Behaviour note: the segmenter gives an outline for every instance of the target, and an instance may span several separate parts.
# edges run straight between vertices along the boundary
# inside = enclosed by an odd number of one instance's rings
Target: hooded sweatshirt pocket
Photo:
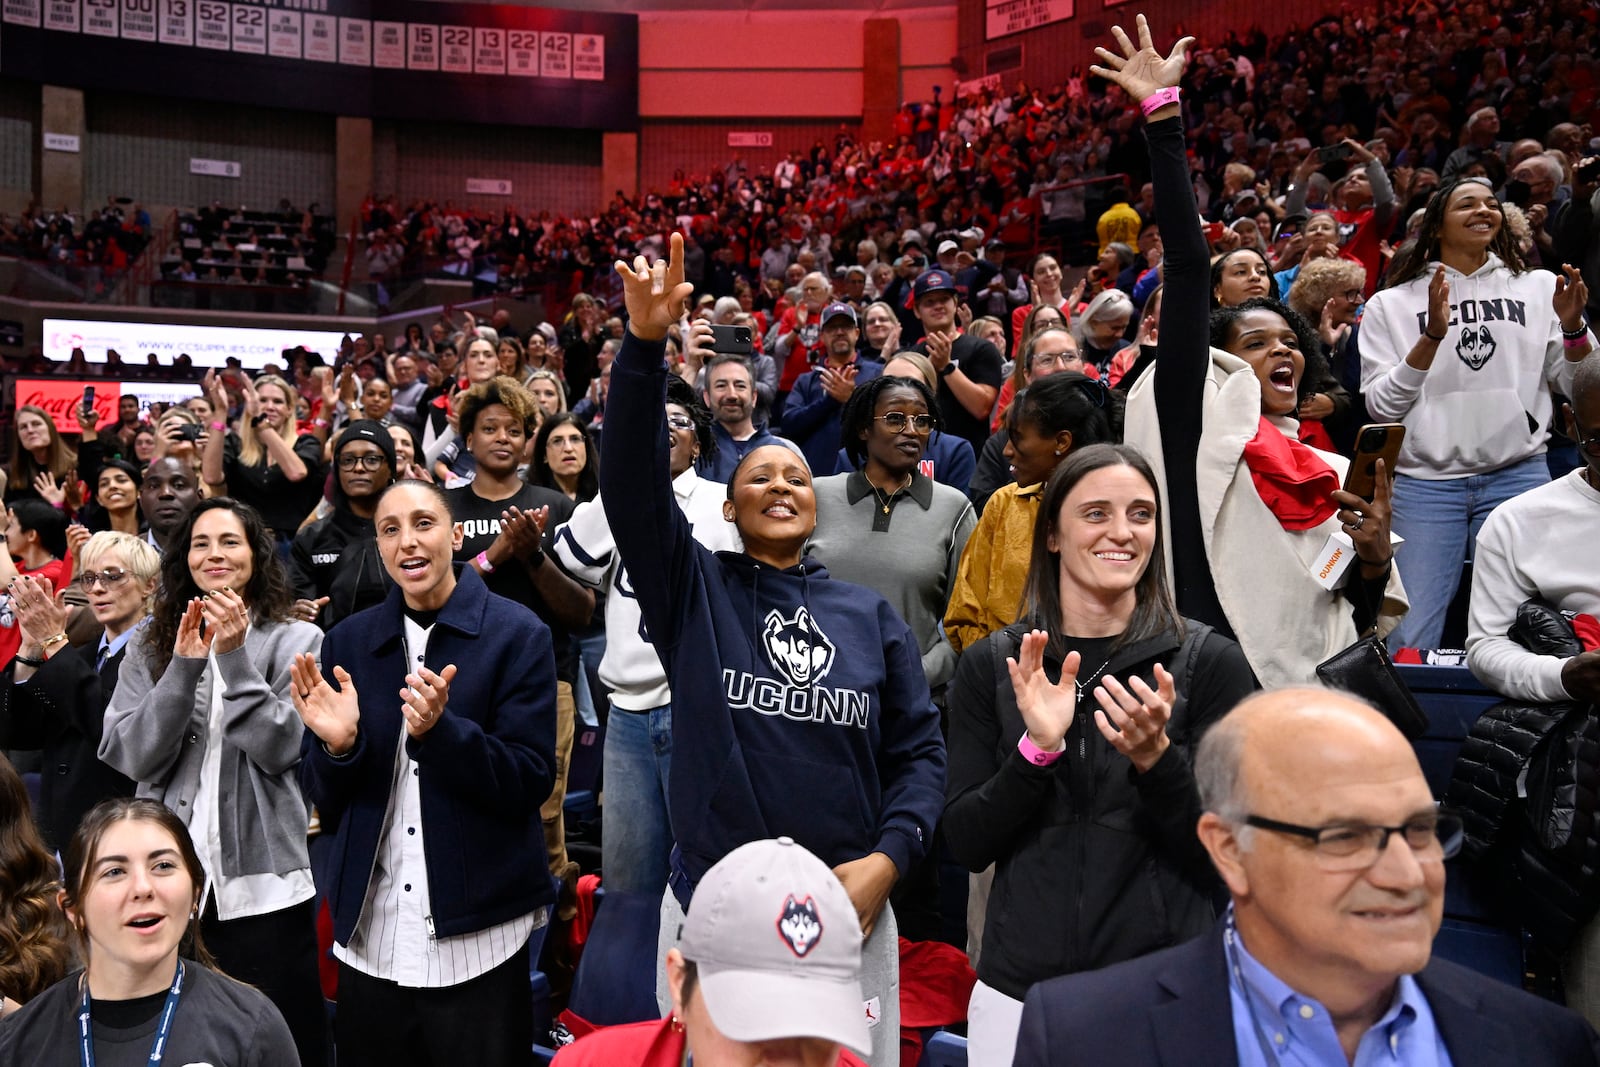
[[[818,762],[783,753],[745,749],[747,775],[759,805],[765,837],[788,836],[809,849],[831,867],[865,855],[876,841],[876,814],[851,766]],[[747,803],[747,799],[727,795],[738,776],[728,776],[713,803],[713,811],[724,810],[723,802]]]
[[[1402,471],[1423,476],[1462,476],[1502,466],[1509,441],[1525,445],[1524,456],[1533,450],[1534,432],[1529,425],[1529,415],[1518,392],[1512,389],[1469,389],[1424,396],[1424,402],[1415,408],[1413,418],[1407,420],[1409,431],[1399,464]]]

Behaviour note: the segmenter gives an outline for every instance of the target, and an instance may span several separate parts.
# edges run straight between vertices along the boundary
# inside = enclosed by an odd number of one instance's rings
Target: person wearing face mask
[[[340,620],[381,601],[389,584],[376,550],[372,521],[376,500],[396,478],[397,463],[393,440],[385,427],[366,419],[350,423],[333,446],[335,477],[330,493],[332,512],[303,528],[296,536],[290,552],[289,575],[296,598],[296,615],[326,630]]]
[[[843,883],[865,937],[861,1011],[877,1014],[871,1063],[898,1063],[897,940],[888,896],[899,878],[921,861],[931,843],[942,791],[944,748],[915,636],[881,595],[831,578],[804,549],[815,530],[815,497],[805,457],[779,444],[749,451],[733,473],[722,517],[739,531],[743,553],[711,553],[695,542],[667,479],[664,340],[692,291],[682,274],[682,237],[674,232],[667,261],[615,265],[624,285],[630,325],[614,367],[610,431],[602,441],[601,494],[649,636],[662,657],[674,695],[673,764],[668,802],[677,842],[660,925],[664,958],[703,877],[718,860],[748,841],[787,835],[817,854]],[[657,977],[658,1002],[666,1003],[667,972]]]
[[[1264,685],[1304,683],[1315,678],[1315,667],[1378,626],[1385,634],[1405,608],[1389,537],[1389,479],[1380,464],[1374,501],[1341,490],[1347,460],[1300,443],[1295,415],[1322,374],[1319,343],[1310,324],[1274,299],[1258,297],[1208,312],[1207,252],[1189,179],[1180,115],[1174,92],[1185,65],[1190,39],[1181,40],[1166,57],[1157,54],[1140,15],[1140,47],[1119,36],[1123,57],[1099,50],[1108,67],[1093,69],[1151,107],[1145,126],[1165,256],[1160,358],[1127,395],[1126,440],[1147,455],[1158,474],[1169,537],[1165,551],[1179,611],[1236,639]],[[1259,276],[1264,293],[1271,275]]]
[[[223,496],[202,501],[166,549],[150,621],[130,642],[105,719],[99,758],[137,783],[139,796],[159,800],[184,820],[194,837],[207,878],[195,905],[208,944],[226,972],[262,990],[285,1016],[305,1066],[325,1063],[326,1017],[318,979],[315,907],[307,839],[307,804],[294,777],[303,729],[290,698],[290,666],[296,654],[317,652],[323,633],[292,615],[293,595],[267,526],[252,507]]]
[[[601,1029],[556,1053],[557,1067],[677,1067],[690,1062],[704,1067],[744,1067],[749,1064],[783,1064],[795,1067],[866,1067],[848,1048],[865,1052],[872,1045],[861,1005],[861,937],[850,925],[851,897],[820,859],[786,837],[743,844],[707,871],[679,944],[665,957],[672,1011],[663,1019]]]
[[[1553,393],[1570,394],[1576,366],[1593,348],[1596,339],[1584,315],[1589,290],[1575,267],[1563,266],[1560,274],[1528,267],[1511,240],[1497,196],[1483,180],[1461,179],[1442,187],[1429,202],[1416,243],[1391,265],[1390,285],[1367,302],[1360,333],[1362,391],[1373,416],[1406,425],[1407,435],[1397,463],[1393,506],[1395,531],[1406,539],[1397,552],[1412,594],[1413,610],[1390,637],[1391,647],[1435,648],[1441,643],[1446,612],[1486,518],[1499,504],[1551,480],[1545,454],[1555,414]]]
[[[159,553],[140,538],[124,533],[102,532],[91,537],[78,554],[79,573],[73,582],[87,595],[89,608],[102,631],[99,640],[77,646],[55,641],[46,651],[45,639],[66,629],[69,608],[46,585],[32,578],[19,579],[13,595],[24,639],[14,670],[13,685],[0,685],[0,748],[42,749],[44,765],[56,771],[43,777],[38,817],[47,842],[56,850],[64,848],[84,814],[103,799],[133,794],[133,782],[97,758],[105,712],[115,688],[126,645],[146,618],[161,564]]]

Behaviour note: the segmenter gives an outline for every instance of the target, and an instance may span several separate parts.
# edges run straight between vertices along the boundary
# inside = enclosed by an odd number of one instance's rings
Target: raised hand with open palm
[[[1136,17],[1137,48],[1120,26],[1113,26],[1111,31],[1121,51],[1120,55],[1099,46],[1094,50],[1106,65],[1091,65],[1090,72],[1118,85],[1135,101],[1142,101],[1160,90],[1178,86],[1187,61],[1187,52],[1194,42],[1193,37],[1184,37],[1177,42],[1165,58],[1155,49],[1146,18],[1141,14]]]

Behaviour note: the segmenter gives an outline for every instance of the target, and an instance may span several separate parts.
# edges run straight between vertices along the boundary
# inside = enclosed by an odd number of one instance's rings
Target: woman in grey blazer
[[[148,627],[130,646],[104,724],[100,758],[138,783],[138,795],[158,799],[187,824],[207,875],[201,910],[203,935],[223,971],[266,992],[288,1022],[306,1067],[325,1063],[325,1017],[317,975],[313,885],[307,849],[308,810],[295,778],[303,729],[290,697],[290,665],[296,653],[318,653],[323,635],[315,626],[292,618],[293,595],[269,530],[253,508],[226,497],[203,501],[163,554],[160,586]]]

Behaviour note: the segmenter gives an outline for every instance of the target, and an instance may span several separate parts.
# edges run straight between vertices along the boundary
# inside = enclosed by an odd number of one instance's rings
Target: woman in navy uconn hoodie
[[[669,440],[665,419],[664,339],[692,290],[683,280],[681,236],[673,234],[669,263],[616,265],[624,283],[630,327],[613,365],[601,470],[601,494],[649,636],[665,664],[674,696],[673,761],[668,804],[676,845],[662,919],[663,945],[672,945],[698,879],[730,850],[750,841],[787,835],[824,859],[844,883],[865,934],[863,988],[874,1036],[873,1064],[898,1062],[897,946],[892,914],[885,906],[892,886],[926,853],[942,806],[945,750],[914,635],[880,594],[834,579],[803,551],[816,523],[811,474],[802,456],[781,445],[758,448],[745,457],[731,478],[723,515],[738,528],[745,552],[710,552],[698,544],[673,496],[668,470]]]

